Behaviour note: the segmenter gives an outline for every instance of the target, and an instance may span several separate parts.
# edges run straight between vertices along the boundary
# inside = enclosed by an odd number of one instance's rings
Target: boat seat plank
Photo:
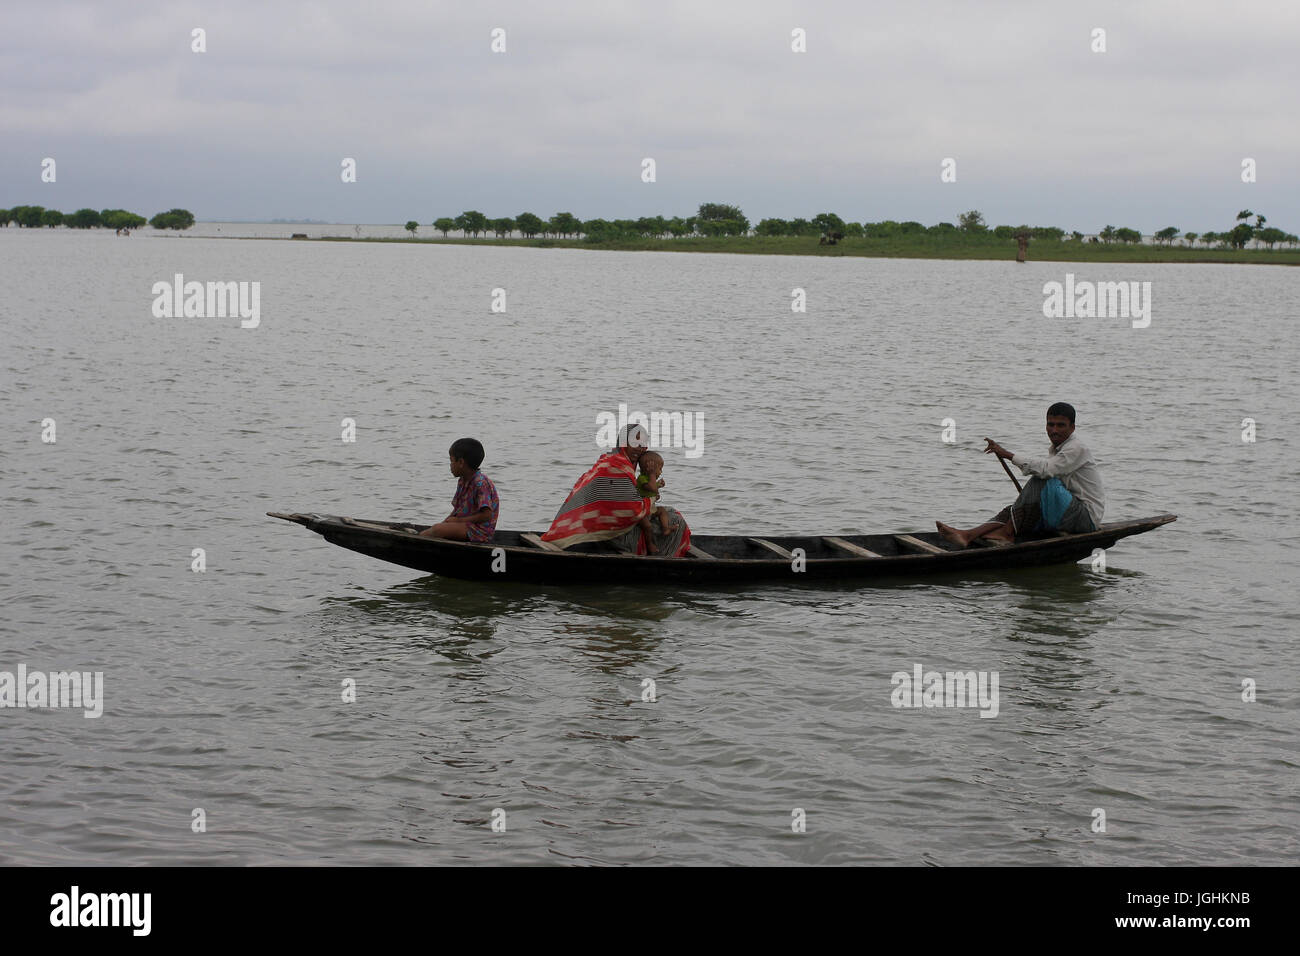
[[[788,560],[793,559],[793,554],[788,550],[772,542],[765,539],[752,537],[746,539],[749,543],[759,547],[764,548]]]
[[[687,554],[690,557],[707,560],[718,560],[715,556],[692,544],[688,549]]]
[[[902,534],[896,534],[892,536],[897,542],[910,550],[926,553],[934,554],[949,553],[944,549],[923,541],[910,535]]]
[[[974,539],[972,543],[978,546],[986,548],[997,548],[1010,546],[1010,542],[990,539],[985,537]]]
[[[383,524],[347,517],[339,517],[340,522],[346,525],[374,530],[389,532],[396,530],[395,528],[387,524]]]
[[[867,549],[838,537],[830,536],[826,536],[821,539],[832,548],[854,556],[861,557],[878,558],[882,556]]]
[[[539,536],[533,533],[520,533],[519,539],[527,544],[540,549],[555,552],[563,552],[564,549],[557,546],[552,543],[543,541]]]

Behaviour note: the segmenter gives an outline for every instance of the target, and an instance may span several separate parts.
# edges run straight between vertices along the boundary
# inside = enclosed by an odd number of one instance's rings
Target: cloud
[[[1261,159],[1260,198],[1284,218],[1297,219],[1297,201],[1263,188],[1296,166],[1300,132],[1290,118],[1300,11],[1285,3],[1259,3],[1240,10],[1212,2],[1068,5],[946,2],[799,5],[763,0],[747,3],[588,4],[260,3],[201,4],[55,3],[3,12],[5,35],[20,38],[0,64],[0,135],[6,144],[0,182],[9,193],[47,143],[90,155],[129,157],[134,171],[217,217],[257,192],[284,195],[316,216],[339,215],[359,198],[338,189],[338,161],[353,155],[375,218],[404,217],[415,201],[467,208],[501,192],[503,179],[538,190],[532,206],[545,210],[591,193],[615,205],[572,210],[583,216],[628,214],[657,196],[704,200],[699,191],[716,182],[744,184],[758,215],[774,214],[817,182],[826,207],[888,194],[907,194],[921,218],[971,191],[1010,197],[1025,184],[1046,203],[1038,220],[1065,220],[1086,211],[1070,194],[1111,195],[1118,219],[1129,197],[1168,193],[1170,209],[1194,209],[1193,218],[1219,215],[1219,184],[1231,195],[1241,156]],[[238,151],[240,168],[276,179],[232,194],[230,150]],[[659,193],[644,190],[638,174],[644,155],[659,162]],[[939,162],[948,155],[958,160],[958,184],[939,184]],[[207,53],[190,52],[190,31],[207,30]],[[791,52],[790,32],[806,29],[808,53]],[[492,28],[505,28],[507,53],[490,51]],[[1090,51],[1093,28],[1106,29],[1107,53]],[[112,196],[86,197],[90,206],[116,203]]]

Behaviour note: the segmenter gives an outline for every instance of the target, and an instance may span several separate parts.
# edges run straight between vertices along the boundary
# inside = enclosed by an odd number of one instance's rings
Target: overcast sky
[[[0,10],[0,206],[123,207],[147,215],[179,205],[203,219],[313,218],[341,222],[422,222],[476,208],[490,216],[569,211],[581,218],[692,214],[702,201],[737,203],[752,220],[834,212],[849,220],[955,221],[961,210],[980,208],[990,224],[1058,225],[1091,233],[1108,223],[1142,229],[1223,230],[1245,206],[1266,213],[1271,225],[1300,232],[1300,3],[1290,0],[1139,2],[776,2],[460,2],[74,2],[6,0]],[[357,183],[339,178],[344,156],[357,160]],[[43,158],[57,160],[57,182],[40,182]],[[940,182],[940,163],[955,158],[957,182]],[[505,29],[506,53],[491,52],[492,29]],[[1254,158],[1258,182],[1241,182],[1241,163]],[[793,29],[806,30],[807,53],[791,51]],[[191,52],[193,29],[206,30],[206,53]],[[641,182],[645,157],[655,159],[657,182]],[[1106,53],[1093,53],[1092,30],[1105,29]]]

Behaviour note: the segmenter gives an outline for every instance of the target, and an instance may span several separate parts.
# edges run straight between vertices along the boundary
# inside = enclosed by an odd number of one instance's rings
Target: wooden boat
[[[563,550],[541,540],[539,532],[497,531],[491,544],[475,544],[419,537],[420,526],[329,515],[267,512],[269,516],[301,524],[333,544],[415,570],[458,578],[561,584],[601,583],[645,584],[668,582],[706,584],[729,582],[782,581],[795,584],[811,581],[864,580],[889,576],[1038,566],[1079,561],[1114,545],[1119,539],[1153,530],[1177,519],[1172,513],[1126,522],[1104,523],[1099,531],[1083,534],[1053,534],[1008,545],[981,541],[967,549],[956,549],[935,532],[830,536],[796,535],[756,537],[694,534],[688,557],[670,558],[621,554],[604,542],[586,543]]]

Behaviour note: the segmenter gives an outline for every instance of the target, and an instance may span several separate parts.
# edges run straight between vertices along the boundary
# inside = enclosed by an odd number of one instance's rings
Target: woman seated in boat
[[[648,446],[645,428],[633,424],[623,428],[618,449],[602,456],[577,482],[542,539],[563,548],[587,541],[607,541],[619,551],[643,555],[654,554],[665,557],[682,557],[690,547],[690,530],[680,513],[668,507],[666,528],[657,522],[651,524],[649,533],[644,532],[640,522],[655,508],[653,499],[644,498],[637,486],[636,464]]]

